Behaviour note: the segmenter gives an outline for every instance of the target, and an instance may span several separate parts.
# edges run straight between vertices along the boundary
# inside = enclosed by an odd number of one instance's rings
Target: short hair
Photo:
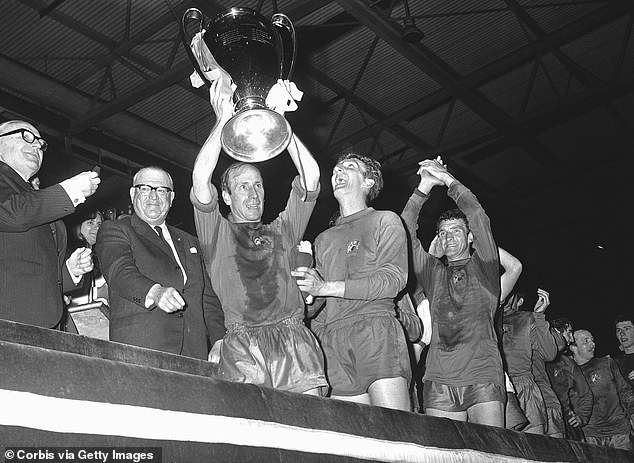
[[[174,184],[173,180],[170,174],[166,170],[161,167],[154,165],[150,166],[144,167],[137,171],[133,178],[133,187],[136,183],[139,176],[141,172],[148,170],[154,170],[159,171],[165,173],[168,177],[171,184],[171,187],[173,190]]]
[[[623,322],[628,322],[628,321],[634,324],[634,316],[630,315],[622,314],[616,318],[614,324],[616,328],[616,326],[617,324]]]
[[[470,231],[469,224],[468,220],[465,214],[459,209],[455,207],[455,209],[448,210],[441,214],[436,223],[436,231],[438,232],[442,223],[446,221],[451,220],[460,219],[464,221],[468,231]]]
[[[561,332],[565,331],[567,327],[571,327],[572,329],[572,324],[567,318],[563,317],[561,317],[554,319],[551,323],[552,327],[556,329],[557,331]]]
[[[222,174],[220,182],[221,190],[231,194],[231,187],[230,183],[235,173],[244,169],[251,167],[260,172],[258,168],[251,164],[244,162],[234,162]]]
[[[342,155],[338,158],[337,163],[339,163],[343,161],[352,159],[360,161],[364,164],[365,168],[364,174],[364,178],[372,179],[374,182],[373,186],[369,189],[366,198],[367,205],[369,204],[378,196],[382,189],[384,183],[381,168],[381,164],[377,161],[373,159],[353,152],[349,152]]]

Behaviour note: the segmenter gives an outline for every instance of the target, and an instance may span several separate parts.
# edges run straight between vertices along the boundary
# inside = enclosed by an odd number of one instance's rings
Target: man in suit
[[[96,191],[100,180],[96,172],[84,172],[50,187],[35,191],[29,181],[40,169],[47,144],[33,125],[24,121],[12,120],[0,124],[0,318],[50,328],[58,327],[63,313],[62,292],[75,288],[83,274],[93,269],[90,251],[84,248],[77,249],[66,261],[66,229],[59,219],[74,212],[75,207]]]
[[[130,195],[135,214],[121,219],[104,221],[97,236],[96,249],[102,272],[109,286],[110,318],[110,340],[206,360],[210,344],[223,337],[225,329],[223,311],[207,274],[196,238],[164,223],[174,197],[172,177],[159,167],[148,167],[140,170],[134,177]]]

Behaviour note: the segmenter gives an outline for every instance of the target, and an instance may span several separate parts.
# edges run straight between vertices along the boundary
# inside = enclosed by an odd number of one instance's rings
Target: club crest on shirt
[[[359,244],[359,240],[353,240],[348,243],[347,248],[347,254],[350,255],[356,255],[358,252]]]
[[[590,377],[590,381],[593,383],[595,383],[601,380],[601,375],[598,373],[593,373]]]
[[[454,269],[452,272],[452,280],[454,285],[456,285],[460,283],[466,276],[466,274],[465,270],[461,268],[462,269]]]

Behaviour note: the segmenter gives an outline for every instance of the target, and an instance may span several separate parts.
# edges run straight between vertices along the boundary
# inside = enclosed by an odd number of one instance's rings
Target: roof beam
[[[632,3],[628,0],[615,0],[559,29],[549,35],[549,42],[551,46],[560,47],[625,15],[632,13]],[[547,49],[546,44],[538,39],[535,43],[526,45],[507,54],[496,61],[473,72],[462,79],[464,85],[468,87],[478,87],[535,59],[535,53],[544,53]],[[449,89],[442,88],[389,115],[385,118],[373,123],[372,128],[395,125],[403,120],[416,118],[432,110],[449,103],[453,96]],[[340,151],[344,143],[355,143],[365,138],[367,131],[362,129],[329,148],[335,152]]]
[[[399,29],[389,23],[368,6],[352,0],[336,0],[350,13],[380,36],[389,44],[442,85],[445,88],[390,116],[388,120],[381,120],[373,125],[387,126],[397,123],[404,118],[411,117],[448,102],[452,94],[456,95],[469,107],[491,125],[515,141],[519,140],[527,152],[543,164],[563,166],[560,160],[550,153],[541,143],[515,128],[512,121],[499,109],[472,88],[496,77],[535,58],[536,50],[547,50],[547,46],[566,43],[595,28],[632,11],[632,2],[627,0],[617,0],[578,20],[571,25],[551,34],[547,44],[542,40],[514,52],[462,80],[459,76],[429,50],[421,44],[410,46],[401,41]],[[363,131],[359,131],[352,137],[362,137]],[[349,142],[348,138],[341,143]]]

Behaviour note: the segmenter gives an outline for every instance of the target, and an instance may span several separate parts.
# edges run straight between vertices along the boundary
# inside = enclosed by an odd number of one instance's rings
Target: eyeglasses
[[[29,130],[24,128],[20,128],[22,129],[17,129],[0,135],[2,137],[15,134],[20,133],[24,141],[31,144],[37,140],[40,144],[40,148],[43,152],[47,150],[48,143],[40,137],[38,137]]]
[[[165,197],[169,195],[173,191],[171,188],[162,186],[156,187],[151,186],[146,184],[141,184],[137,185],[134,185],[133,188],[137,189],[140,193],[145,196],[149,195],[152,191],[156,192],[159,197]]]

